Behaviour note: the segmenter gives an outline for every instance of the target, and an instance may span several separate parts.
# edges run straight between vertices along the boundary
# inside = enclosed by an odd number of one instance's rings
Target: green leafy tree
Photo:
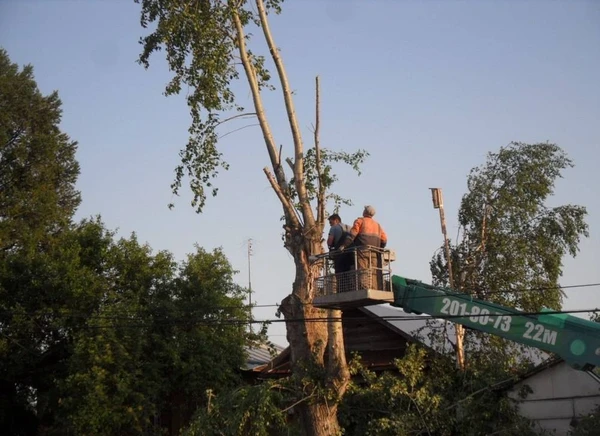
[[[60,420],[55,429],[58,434],[142,434],[150,427],[149,420],[156,413],[157,389],[162,383],[153,369],[156,361],[155,351],[149,347],[149,332],[145,318],[151,316],[148,309],[154,294],[163,292],[174,276],[175,263],[169,253],[162,252],[152,255],[150,247],[141,244],[133,237],[115,242],[111,240],[105,248],[99,263],[97,273],[104,279],[93,310],[87,314],[84,326],[73,333],[73,350],[68,362],[68,373],[60,384]],[[81,314],[73,313],[74,318]]]
[[[27,433],[26,428],[37,429],[41,433],[54,425],[59,402],[58,382],[68,375],[68,361],[72,353],[73,333],[84,328],[86,318],[96,307],[103,288],[103,279],[97,275],[93,264],[86,264],[86,260],[94,261],[111,239],[96,222],[87,222],[71,230],[65,230],[60,236],[54,235],[49,249],[35,251],[20,249],[5,255],[0,264],[0,288],[4,294],[1,300],[0,374],[3,387],[2,393],[7,413],[1,417],[0,425],[11,434]]]
[[[529,311],[535,311],[543,307],[560,309],[563,295],[560,290],[559,279],[562,274],[562,262],[565,255],[576,256],[581,236],[588,237],[588,226],[585,221],[586,211],[585,207],[575,205],[547,206],[547,202],[564,170],[574,165],[561,148],[551,143],[526,144],[522,143],[512,143],[495,153],[488,153],[487,163],[472,170],[468,179],[468,191],[462,199],[458,216],[462,239],[453,247],[455,276],[459,288],[480,298]],[[432,273],[436,282],[447,285],[447,276],[445,262],[440,252],[432,261]]]
[[[289,393],[290,386],[286,380],[281,382],[268,380],[260,384],[252,386],[248,385],[242,386],[213,397],[212,391],[208,391],[207,395],[210,400],[206,408],[200,408],[191,424],[184,432],[184,436],[242,436],[247,435],[262,436],[281,435],[294,436],[300,434],[297,426],[292,423],[287,422],[287,412],[292,405],[290,401],[292,397]]]
[[[178,434],[180,429],[187,425],[195,410],[206,403],[205,390],[219,391],[240,384],[239,371],[245,360],[244,345],[250,343],[244,321],[250,318],[244,303],[245,291],[233,282],[234,271],[222,251],[207,252],[200,248],[178,267],[168,252],[151,253],[150,247],[140,244],[134,236],[117,241],[108,252],[104,262],[104,276],[108,278],[106,290],[96,311],[88,317],[86,326],[74,335],[74,352],[70,361],[69,374],[62,386],[62,432],[77,434],[89,432],[100,435],[161,433]]]
[[[61,311],[64,307],[85,306],[87,290],[94,287],[86,271],[77,269],[77,238],[68,232],[72,216],[80,200],[75,184],[80,169],[75,159],[76,143],[60,131],[61,103],[56,91],[48,96],[41,94],[34,79],[33,68],[29,65],[21,69],[11,62],[6,51],[0,48],[0,363],[0,401],[3,405],[0,417],[0,431],[14,434],[25,433],[39,425],[48,425],[51,421],[55,390],[54,378],[59,378],[64,372],[63,359],[68,352],[68,332],[72,325],[63,323]]]
[[[239,369],[245,360],[244,347],[261,337],[245,333],[249,314],[244,304],[245,291],[233,283],[234,272],[222,251],[207,252],[199,248],[178,266],[169,252],[153,253],[149,246],[140,244],[134,236],[116,241],[98,217],[75,224],[71,220],[80,198],[74,186],[78,172],[74,144],[58,128],[61,106],[56,92],[46,98],[38,92],[30,65],[21,71],[0,51],[0,427],[0,434],[147,434],[178,433],[199,405],[205,404],[205,389],[217,392],[239,382]]]
[[[69,225],[72,216],[80,202],[80,195],[74,187],[80,170],[75,157],[77,144],[59,129],[62,111],[61,102],[56,91],[47,96],[41,94],[34,79],[33,66],[27,65],[21,70],[11,62],[5,49],[0,50],[0,254],[23,247],[35,249],[38,243],[48,244],[51,236],[56,234]]]
[[[486,164],[473,169],[468,178],[468,191],[463,197],[459,210],[460,235],[458,241],[451,244],[451,251],[454,282],[458,290],[474,295],[484,300],[528,311],[539,311],[543,306],[559,310],[563,301],[559,281],[562,274],[562,262],[565,255],[577,255],[580,238],[588,236],[588,226],[585,221],[586,211],[584,207],[575,205],[547,206],[556,182],[565,169],[573,166],[572,162],[558,146],[548,143],[534,144],[512,143],[495,153],[489,153]],[[440,394],[445,398],[467,397],[468,401],[461,401],[461,408],[468,408],[475,421],[489,422],[491,426],[487,431],[516,423],[510,418],[511,401],[502,397],[474,394],[482,389],[508,381],[531,364],[531,359],[538,351],[494,336],[467,329],[463,340],[468,369],[464,373],[452,371],[452,388]],[[451,349],[446,322],[429,321],[432,333],[427,337],[437,351],[448,354]],[[449,286],[447,264],[441,249],[430,262],[434,285]],[[497,414],[498,409],[507,412]]]
[[[317,106],[313,146],[306,147],[299,125],[291,88],[283,61],[269,26],[269,14],[281,12],[281,0],[202,0],[194,2],[175,0],[136,0],[141,6],[141,26],[153,29],[139,41],[144,46],[139,61],[147,69],[152,53],[163,49],[173,77],[166,88],[166,95],[178,94],[184,88],[192,119],[189,141],[180,153],[181,163],[177,168],[172,190],[178,194],[184,178],[188,178],[193,197],[192,205],[201,213],[209,195],[216,195],[217,191],[214,180],[220,170],[229,168],[217,145],[223,126],[235,120],[251,118],[257,119],[271,167],[263,170],[283,209],[284,231],[284,245],[294,259],[295,275],[290,295],[282,301],[281,312],[286,319],[298,400],[303,399],[303,392],[313,384],[320,394],[308,402],[300,402],[296,408],[306,434],[329,435],[338,433],[337,405],[347,386],[349,377],[340,322],[306,322],[302,320],[321,318],[340,319],[339,311],[325,311],[315,308],[310,304],[316,292],[312,278],[318,276],[318,265],[311,263],[310,258],[323,252],[322,238],[326,217],[326,201],[331,198],[337,206],[344,200],[328,192],[336,179],[331,166],[337,162],[348,163],[355,169],[368,156],[366,152],[347,153],[321,149],[319,142],[319,88],[317,79]],[[280,88],[292,138],[291,148],[286,149],[277,142],[271,129],[262,94],[275,88],[273,82]],[[245,79],[251,92],[253,111],[244,111],[234,92],[238,79]],[[254,33],[261,35],[269,54],[268,58],[258,54]],[[305,368],[322,368],[319,380],[312,378]],[[277,74],[273,78],[267,67],[270,61]],[[291,169],[291,176],[285,175],[288,164]]]
[[[538,311],[544,307],[560,310],[563,294],[559,285],[565,255],[576,256],[580,239],[588,236],[588,226],[585,221],[586,208],[576,205],[547,206],[547,202],[553,193],[556,181],[573,163],[561,148],[551,143],[528,144],[512,143],[495,153],[489,153],[486,164],[473,169],[468,178],[468,191],[463,197],[459,210],[460,240],[451,247],[455,284],[460,290],[485,300],[527,311]],[[473,365],[482,364],[491,372],[506,371],[525,361],[521,357],[525,348],[493,336],[467,331],[465,339],[465,349]],[[431,270],[435,284],[448,286],[447,265],[440,251],[431,261]]]

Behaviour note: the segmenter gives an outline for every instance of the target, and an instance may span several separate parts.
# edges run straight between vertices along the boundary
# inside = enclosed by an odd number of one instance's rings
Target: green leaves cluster
[[[352,206],[351,199],[342,197],[332,192],[331,189],[338,180],[338,177],[334,171],[333,164],[338,163],[342,163],[351,167],[359,175],[361,175],[361,166],[369,156],[369,153],[365,150],[360,149],[354,152],[339,151],[324,149],[319,149],[320,164],[320,178],[317,169],[317,153],[315,148],[309,148],[304,157],[304,176],[303,178],[310,201],[318,200],[319,189],[327,192],[325,200],[332,200],[333,204],[333,211],[337,212],[342,205]],[[295,190],[295,179],[292,177],[289,184],[289,195],[292,199],[297,197]],[[297,210],[301,210],[300,205],[296,205]]]
[[[161,428],[176,428],[184,425],[204,402],[205,389],[219,390],[239,384],[239,370],[245,362],[244,346],[251,343],[243,323],[250,318],[245,302],[245,292],[233,282],[233,271],[222,251],[206,252],[200,248],[179,266],[168,252],[152,253],[150,247],[140,244],[134,236],[116,241],[97,219],[76,225],[60,239],[61,251],[24,257],[20,251],[3,259],[0,286],[3,296],[0,314],[1,337],[2,382],[7,388],[4,398],[10,412],[0,424],[6,431],[19,433],[22,423],[34,423],[52,434],[133,434],[160,433]],[[28,422],[17,419],[29,415]]]
[[[451,245],[452,269],[455,286],[460,291],[476,295],[478,298],[527,311],[538,311],[543,307],[561,309],[562,297],[559,281],[562,272],[564,255],[577,255],[580,238],[588,236],[585,207],[575,205],[547,206],[548,202],[554,191],[555,183],[573,163],[561,148],[551,143],[527,144],[514,142],[488,155],[486,163],[473,169],[468,178],[468,192],[463,196],[458,214],[461,237]],[[530,366],[532,356],[540,352],[494,336],[466,329],[464,344],[469,377],[455,387],[453,391],[466,393],[475,391],[478,386],[499,386]],[[480,419],[498,423],[498,411],[511,415],[514,410],[508,399],[500,395],[488,402],[477,400],[470,405],[472,414]],[[445,323],[430,322],[431,331],[429,340],[437,351],[452,357],[452,352]],[[441,286],[449,286],[448,268],[444,254],[441,249],[433,258],[430,264],[434,283]],[[452,396],[453,389],[443,393],[445,399]],[[487,434],[496,430],[489,428],[479,434]]]
[[[239,60],[235,26],[233,22],[233,13],[237,14],[244,26],[258,21],[251,9],[244,7],[246,1],[221,1],[203,0],[192,2],[153,0],[134,0],[141,5],[141,24],[144,29],[156,23],[153,32],[139,39],[143,49],[138,62],[148,69],[151,54],[164,49],[169,67],[174,75],[164,91],[167,96],[177,94],[185,87],[192,120],[189,130],[189,141],[180,153],[181,163],[175,170],[175,179],[172,185],[173,192],[177,195],[185,176],[189,177],[193,198],[192,204],[199,212],[203,209],[207,196],[206,187],[216,196],[218,189],[212,185],[220,168],[229,169],[221,152],[217,149],[218,135],[217,129],[222,124],[222,114],[244,110],[236,102],[232,84],[239,78]],[[269,81],[269,73],[264,67],[264,58],[251,54],[254,67],[263,86]],[[272,6],[278,6],[278,2],[274,2]]]
[[[396,371],[377,375],[360,365],[359,361],[353,361],[354,380],[340,407],[340,421],[344,428],[344,435],[361,435],[384,436],[417,434],[422,435],[481,435],[486,434],[535,435],[530,423],[518,415],[511,400],[505,396],[499,385],[490,384],[488,379],[476,371],[468,370],[464,373],[457,372],[452,359],[434,355],[428,350],[413,344],[408,347],[405,357],[395,361]]]
[[[257,436],[286,435],[291,436],[300,434],[295,426],[287,421],[288,414],[286,410],[287,398],[286,388],[277,382],[267,380],[258,385],[252,386],[243,386],[213,397],[212,391],[208,391],[207,395],[210,400],[205,408],[199,409],[191,424],[184,432],[184,436],[236,436],[253,435]]]
[[[388,372],[378,375],[362,366],[358,360],[353,362],[353,373],[358,375],[349,389],[340,407],[340,422],[348,435],[386,435],[409,434],[420,429],[425,432],[433,424],[431,417],[436,415],[442,400],[435,392],[435,382],[426,373],[426,350],[411,345],[404,358],[395,361],[397,373]]]
[[[357,355],[350,363],[353,379],[339,406],[338,416],[344,435],[390,436],[416,434],[443,436],[497,434],[532,436],[537,435],[530,422],[517,414],[514,401],[505,395],[505,389],[515,377],[504,378],[501,383],[495,382],[486,373],[470,367],[465,373],[457,372],[452,358],[433,354],[419,345],[409,345],[405,357],[395,360],[395,370],[376,373],[364,367]],[[314,401],[317,389],[314,380],[319,380],[319,373],[311,378],[304,381],[305,390],[301,392],[296,388],[303,383],[295,383],[293,377],[276,380],[264,380],[258,385],[239,387],[215,395],[211,392],[207,393],[211,401],[205,408],[201,408],[184,434],[191,436],[196,435],[298,435],[298,404]]]
[[[459,290],[475,295],[479,298],[526,311],[538,311],[543,307],[559,310],[563,301],[558,278],[562,275],[563,256],[576,256],[581,237],[588,237],[585,207],[576,205],[547,206],[548,201],[554,190],[555,183],[562,175],[564,170],[574,165],[561,148],[551,143],[526,144],[512,143],[496,152],[488,154],[486,163],[473,169],[468,178],[468,192],[463,196],[459,211],[459,222],[462,235],[459,241],[451,245],[451,251],[454,281]],[[466,358],[485,372],[501,374],[527,365],[528,359],[523,357],[531,350],[496,337],[468,330],[465,337]],[[432,258],[431,267],[434,284],[449,286],[446,260],[441,250]]]
[[[256,117],[258,113],[248,112],[239,104],[234,91],[237,81],[241,78],[257,84],[259,90],[274,90],[266,57],[257,53],[251,48],[253,31],[260,31],[261,25],[256,6],[245,0],[203,0],[195,2],[188,2],[157,0],[135,0],[141,7],[141,24],[143,28],[154,28],[150,33],[139,40],[143,48],[138,63],[149,69],[151,54],[164,50],[167,62],[173,75],[165,90],[167,96],[178,94],[184,89],[192,120],[189,130],[189,141],[179,154],[181,161],[175,170],[175,177],[171,187],[174,193],[178,194],[185,178],[189,178],[189,185],[193,195],[192,206],[199,212],[203,211],[208,195],[216,196],[219,190],[213,183],[221,170],[228,170],[229,166],[218,146],[219,139],[229,133],[220,133],[223,126],[229,122],[244,117]],[[317,153],[314,147],[307,149],[304,158],[304,178],[311,200],[318,199],[319,181],[323,190],[328,191],[337,179],[332,170],[331,163],[343,163],[349,165],[360,174],[359,167],[369,155],[363,149],[352,153],[321,149],[320,154],[321,178],[316,167]],[[282,0],[271,0],[263,2],[267,12],[280,13]],[[244,51],[250,61],[251,69],[243,69],[240,57],[240,37],[247,46]],[[326,199],[333,200],[335,211],[343,204],[351,205],[351,200],[329,193]],[[286,184],[288,189],[285,195],[297,202],[295,181],[292,177]],[[240,20],[241,29],[236,26],[235,18]],[[260,111],[254,100],[255,111]]]
[[[598,428],[600,428],[600,407],[596,407],[591,413],[581,418],[574,429],[568,434],[571,436],[593,436],[598,433]]]
[[[114,280],[102,297],[104,301],[87,320],[85,328],[75,334],[73,355],[69,363],[68,375],[61,386],[67,395],[63,400],[65,420],[76,433],[93,430],[94,434],[134,433],[139,434],[152,430],[156,432],[168,422],[156,423],[158,417],[168,417],[169,427],[184,425],[204,400],[203,395],[206,389],[218,390],[239,383],[238,369],[242,367],[245,360],[244,347],[247,338],[242,321],[249,318],[244,303],[244,292],[232,282],[233,270],[220,250],[209,253],[199,249],[178,267],[169,253],[161,252],[152,257],[149,247],[139,245],[134,237],[116,243],[114,257],[107,266]]]

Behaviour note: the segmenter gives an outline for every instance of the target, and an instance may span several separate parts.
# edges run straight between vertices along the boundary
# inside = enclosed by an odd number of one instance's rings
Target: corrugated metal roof
[[[244,347],[248,357],[246,361],[245,369],[251,369],[261,365],[263,365],[271,361],[273,357],[281,352],[284,348],[280,346],[274,344],[272,348],[266,345],[262,345],[258,347]],[[270,353],[274,351],[273,355]]]

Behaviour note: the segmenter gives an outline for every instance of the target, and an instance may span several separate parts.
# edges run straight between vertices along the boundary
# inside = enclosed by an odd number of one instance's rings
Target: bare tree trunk
[[[312,306],[314,295],[314,278],[318,276],[320,268],[310,263],[309,257],[323,252],[321,239],[325,220],[324,212],[325,192],[320,182],[317,200],[317,221],[312,211],[304,179],[304,167],[303,144],[297,120],[290,88],[283,63],[270,31],[263,0],[255,0],[262,28],[281,82],[284,100],[294,144],[294,161],[292,166],[296,190],[302,218],[301,222],[288,189],[280,153],[277,149],[265,112],[255,70],[245,45],[245,37],[241,19],[234,8],[233,15],[240,58],[247,75],[259,124],[262,130],[274,174],[267,168],[263,169],[267,178],[282,205],[286,220],[285,246],[294,258],[296,273],[291,294],[282,301],[281,311],[286,319],[287,338],[290,345],[293,376],[298,380],[298,392],[302,397],[295,407],[305,434],[311,436],[332,436],[340,433],[337,412],[339,401],[347,389],[350,377],[346,361],[340,311],[326,311]],[[315,148],[319,160],[319,84],[317,79],[317,94],[315,140]],[[319,161],[318,178],[322,177]]]
[[[329,406],[326,402],[321,402],[316,404],[310,404],[301,411],[300,417],[307,436],[335,436],[341,433],[337,418],[337,403]]]
[[[319,273],[319,268],[309,264],[307,260],[296,264],[296,277],[292,293],[282,301],[282,312],[286,318],[287,338],[290,344],[292,367],[297,380],[312,380],[311,385],[301,385],[303,394],[312,398],[298,404],[297,409],[305,435],[328,436],[339,434],[340,430],[337,414],[339,400],[346,391],[350,377],[346,362],[340,311],[326,311],[313,307],[311,303],[314,296],[313,278]],[[324,380],[316,377],[310,370],[315,367],[326,369]],[[334,393],[335,400],[331,401],[331,393]]]

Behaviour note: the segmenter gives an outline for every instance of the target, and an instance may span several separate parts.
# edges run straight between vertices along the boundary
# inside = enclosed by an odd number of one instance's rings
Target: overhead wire
[[[486,291],[484,295],[513,294],[558,289],[571,289],[592,287],[596,287],[600,286],[600,282],[596,283],[569,285],[554,287],[519,288],[521,289],[506,290]],[[214,305],[203,309],[212,309],[216,310],[227,309],[262,308],[281,307],[281,303],[271,303],[269,304],[255,304],[249,305],[245,304],[239,305]],[[467,299],[472,298],[477,298],[476,295],[465,293],[442,287],[432,286],[436,290],[449,292],[451,296],[456,296],[463,297]],[[412,296],[410,300],[419,300],[424,299],[439,298],[439,295]],[[305,306],[311,306],[315,303],[309,302],[302,302],[301,304]],[[42,314],[43,312],[40,311],[36,313]],[[85,314],[85,316],[89,316],[89,314]]]
[[[485,295],[512,294],[516,294],[528,292],[537,292],[547,290],[553,290],[574,289],[579,288],[596,287],[600,287],[600,282],[596,283],[591,283],[550,287],[544,287],[526,288],[502,290],[490,291],[485,291]],[[467,297],[473,297],[476,295],[461,292],[447,288],[433,286],[437,290],[450,292],[454,295],[463,295]],[[426,295],[424,296],[416,296],[411,298],[415,300],[437,298],[440,296],[436,295]],[[274,304],[254,305],[253,308],[279,307],[279,304]],[[313,303],[301,303],[304,305],[313,305]]]
[[[147,317],[133,316],[128,318],[105,316],[87,316],[90,321],[120,321],[115,323],[105,324],[87,324],[83,328],[98,329],[125,328],[147,328],[165,326],[201,326],[214,327],[247,325],[248,323],[257,324],[289,323],[302,322],[310,323],[329,322],[342,322],[346,323],[365,322],[369,318],[361,317],[323,317],[255,320],[231,318],[219,319],[210,319],[191,317],[174,317],[162,319],[158,318],[148,319]],[[378,316],[374,322],[381,320],[392,322],[425,321],[430,320],[449,320],[463,318],[488,316],[530,317],[544,315],[587,313],[600,313],[600,309],[563,310],[557,311],[523,312],[494,314],[436,315],[419,315],[397,316],[393,315],[383,316]],[[132,322],[122,322],[128,320]]]
[[[84,327],[92,329],[123,328],[148,328],[154,326],[176,325],[215,326],[286,323],[303,322],[328,322],[343,321],[348,324],[355,321],[350,317],[322,317],[287,319],[272,319],[254,320],[243,318],[227,318],[222,316],[214,319],[207,319],[205,315],[198,316],[196,312],[179,312],[168,314],[161,314],[150,311],[142,312],[116,311],[112,309],[113,314],[100,314],[96,313],[59,310],[37,311],[25,315],[32,317],[53,315],[72,319],[83,318],[91,321]],[[532,317],[540,315],[588,313],[596,313],[600,312],[598,308],[589,309],[534,312],[527,312],[512,308],[504,308],[509,312],[495,313],[443,315],[388,315],[378,316],[378,320],[382,320],[390,322],[399,322],[437,320],[449,320],[461,318],[489,316]],[[267,305],[210,306],[201,308],[202,312],[214,317],[214,311],[230,309],[241,310],[252,307],[279,307],[279,304]],[[458,293],[447,289],[434,287],[435,289],[449,291],[449,296],[468,300],[473,297],[469,294]],[[561,289],[600,286],[600,282],[574,285],[562,286]],[[497,310],[499,309],[491,303],[479,300],[478,304]],[[441,295],[413,296],[413,300],[421,298],[439,298]],[[542,289],[540,288],[512,290],[514,292],[527,292]],[[100,321],[118,321],[107,325],[92,324]],[[0,314],[5,315],[9,314],[13,311],[0,309]],[[364,322],[365,317],[358,317],[356,321]],[[18,313],[24,314],[22,310]]]

